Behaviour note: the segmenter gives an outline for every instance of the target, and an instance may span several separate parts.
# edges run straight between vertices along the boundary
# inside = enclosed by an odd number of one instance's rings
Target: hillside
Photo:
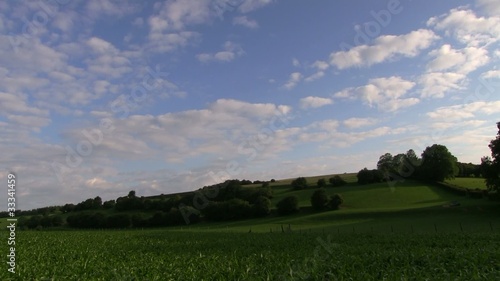
[[[362,185],[356,184],[356,175],[351,173],[339,175],[348,183],[344,186],[338,187],[327,186],[325,190],[329,196],[340,193],[344,199],[344,203],[339,210],[319,212],[314,212],[311,208],[311,196],[316,189],[316,181],[321,178],[327,179],[333,175],[306,177],[309,186],[307,189],[293,190],[290,184],[293,179],[278,180],[269,184],[273,194],[271,201],[272,215],[263,218],[215,222],[204,222],[188,225],[181,223],[174,227],[179,228],[187,228],[195,230],[202,228],[217,230],[223,228],[230,228],[236,231],[281,231],[282,225],[298,230],[315,230],[358,231],[423,231],[449,230],[461,231],[465,228],[469,230],[500,228],[500,225],[492,224],[496,219],[495,213],[499,211],[500,207],[498,203],[482,199],[475,199],[454,194],[436,185],[431,185],[411,180],[407,180],[392,187],[387,183],[381,183]],[[279,216],[275,213],[277,202],[288,196],[296,196],[299,200],[300,213],[288,216]],[[140,210],[121,212],[109,209],[99,211],[107,216],[117,214],[127,214],[131,217],[136,216],[145,218],[154,215],[151,211]],[[171,198],[177,195],[193,196],[194,192],[182,193],[144,197],[150,200],[159,200],[163,198]],[[251,184],[242,186],[242,190],[249,190],[257,188],[262,184]],[[74,212],[62,215],[64,220]],[[454,183],[457,184],[469,181],[461,180]],[[452,202],[460,206],[449,207]],[[75,213],[83,213],[91,211],[83,211]]]

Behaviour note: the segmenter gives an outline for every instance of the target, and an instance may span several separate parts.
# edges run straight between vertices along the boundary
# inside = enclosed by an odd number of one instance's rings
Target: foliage
[[[422,179],[430,181],[443,181],[447,179],[453,178],[457,172],[458,168],[456,164],[458,159],[448,151],[447,146],[435,144],[423,150],[422,157],[422,164],[420,168],[420,174]]]
[[[323,178],[319,179],[318,179],[317,183],[317,187],[320,188],[325,187],[326,185],[326,180]]]
[[[326,205],[328,202],[328,196],[324,188],[320,188],[320,189],[315,190],[312,196],[311,197],[311,204],[312,208],[318,211],[321,211],[325,209]]]
[[[375,169],[373,170],[368,170],[367,168],[363,168],[365,169],[360,170],[357,175],[358,180],[358,184],[366,184],[382,182],[384,177],[381,171]]]
[[[393,156],[392,154],[386,153],[380,157],[377,163],[377,168],[383,175],[385,180],[390,181],[396,178],[415,178],[417,174],[416,172],[422,161],[415,153],[414,150],[410,149],[405,154],[401,153]]]
[[[298,190],[307,188],[307,179],[304,177],[299,177],[291,182],[291,185],[294,190]]]
[[[277,205],[277,210],[280,215],[287,215],[298,212],[299,210],[298,200],[297,196],[288,196],[279,201]]]
[[[329,181],[330,184],[334,187],[339,187],[344,185],[348,183],[343,179],[343,178],[338,175],[334,175],[336,176],[330,178]]]
[[[483,157],[481,166],[483,171],[486,183],[488,189],[492,191],[496,191],[500,193],[500,122],[497,122],[498,133],[496,138],[490,141],[489,147],[491,151],[492,158],[485,158]]]
[[[201,210],[203,215],[206,219],[216,221],[231,220],[242,219],[252,217],[253,213],[253,209],[249,202],[238,198],[234,198],[227,201],[217,202],[210,202],[207,207]]]
[[[339,209],[340,205],[342,205],[344,201],[343,197],[339,194],[334,194],[330,199],[328,202],[328,207],[334,210],[335,210]]]
[[[253,206],[254,212],[256,217],[262,217],[266,216],[270,214],[272,205],[271,202],[268,197],[260,196],[256,199],[256,200]]]

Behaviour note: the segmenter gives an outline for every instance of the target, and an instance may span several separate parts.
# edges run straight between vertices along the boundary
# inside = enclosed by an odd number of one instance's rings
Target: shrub
[[[339,194],[334,194],[330,199],[328,203],[328,207],[335,210],[338,209],[339,209],[340,206],[344,201],[343,197]]]
[[[279,214],[282,215],[286,215],[294,213],[299,211],[298,200],[299,199],[295,196],[289,196],[282,199],[282,200],[277,203],[277,209]]]
[[[307,182],[306,178],[302,177],[299,177],[291,182],[291,187],[292,185],[293,189],[298,190],[307,188]]]
[[[270,214],[271,210],[271,202],[268,198],[263,196],[259,196],[256,200],[253,206],[253,208],[255,216],[260,217],[266,216]]]
[[[326,181],[323,177],[321,180],[320,178],[317,182],[317,187],[320,188],[325,187],[326,185]]]
[[[311,204],[314,210],[320,211],[324,210],[325,207],[328,202],[328,196],[324,188],[319,188],[321,189],[316,190],[311,197]]]
[[[329,181],[329,182],[333,187],[337,187],[342,186],[348,183],[338,175],[334,175],[336,176],[330,178]]]

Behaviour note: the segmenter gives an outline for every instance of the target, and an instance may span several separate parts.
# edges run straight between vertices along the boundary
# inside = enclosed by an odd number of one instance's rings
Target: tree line
[[[457,158],[444,145],[436,144],[429,146],[421,153],[420,157],[411,149],[405,153],[401,153],[394,155],[390,153],[386,153],[380,156],[377,164],[377,168],[371,170],[364,168],[357,173],[358,184],[366,184],[386,181],[391,182],[407,178],[431,182],[442,182],[447,179],[457,177],[484,177],[489,194],[500,198],[500,122],[497,122],[498,133],[495,139],[491,140],[488,146],[491,151],[491,156],[485,156],[481,158],[481,164],[464,163],[458,162]]]

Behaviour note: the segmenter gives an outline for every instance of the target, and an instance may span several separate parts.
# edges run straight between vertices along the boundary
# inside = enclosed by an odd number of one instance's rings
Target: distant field
[[[496,280],[500,273],[500,237],[498,233],[471,234],[403,235],[399,234],[377,235],[370,234],[304,233],[267,233],[189,232],[160,229],[156,230],[102,231],[27,231],[18,233],[19,244],[17,251],[17,273],[13,275],[5,270],[0,271],[1,280],[100,280],[450,280],[452,275],[454,280]]]
[[[476,189],[476,188],[483,189],[487,189],[484,178],[454,178],[456,179],[446,180],[445,182],[458,186],[465,187],[463,188]]]

